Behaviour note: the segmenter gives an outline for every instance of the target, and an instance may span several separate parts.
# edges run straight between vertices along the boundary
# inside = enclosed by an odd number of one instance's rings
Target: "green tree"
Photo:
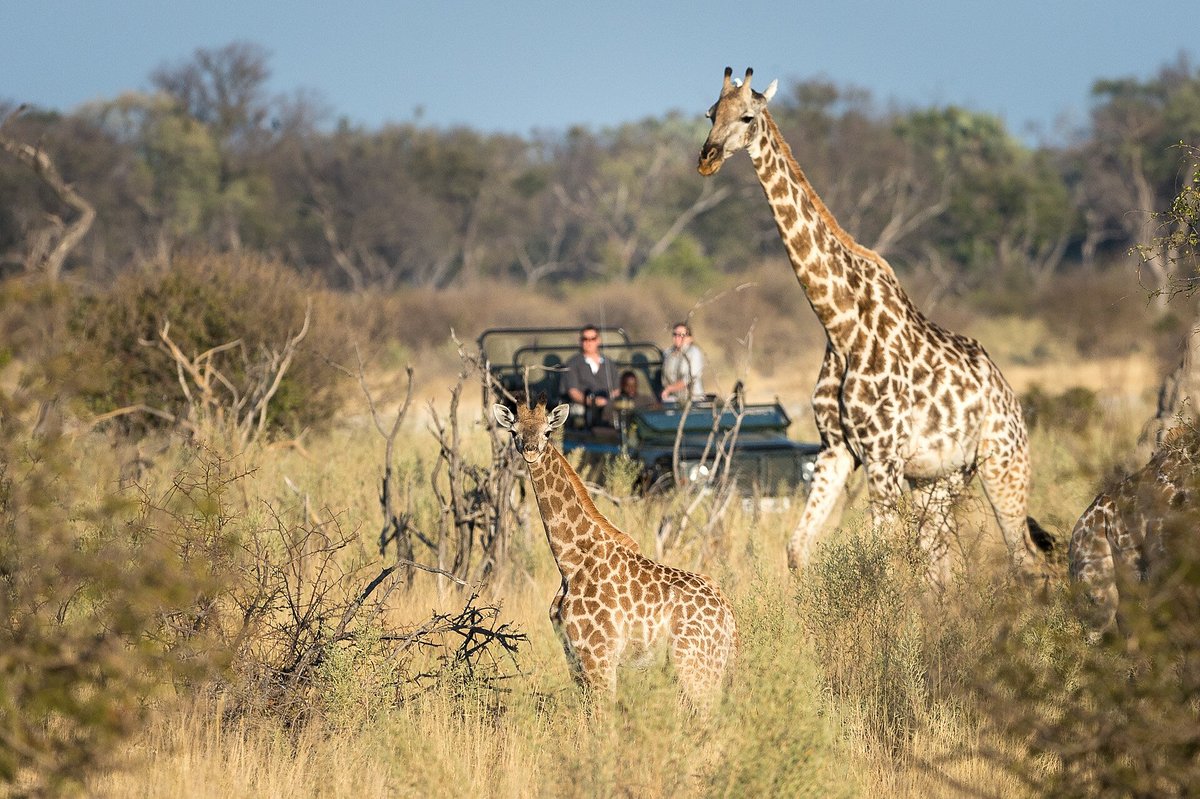
[[[184,675],[183,662],[166,629],[173,614],[190,605],[205,583],[137,519],[133,504],[117,494],[84,501],[92,492],[79,491],[81,462],[69,439],[37,420],[71,393],[77,369],[61,352],[24,372],[19,389],[0,388],[0,783],[27,795],[58,795],[80,787],[87,776],[120,755],[124,739],[140,729],[161,687]]]
[[[950,184],[948,207],[933,229],[934,245],[961,267],[970,284],[995,283],[998,273],[1039,287],[1061,263],[1074,226],[1074,217],[1065,183],[1046,154],[1029,150],[1009,134],[1002,121],[993,116],[951,106],[910,113],[897,122],[898,133],[924,154],[930,167]]]
[[[1090,135],[1073,155],[1077,163],[1079,201],[1087,223],[1082,257],[1087,264],[1104,245],[1118,245],[1120,252],[1152,236],[1145,228],[1154,210],[1169,206],[1175,196],[1181,168],[1177,150],[1171,148],[1181,140],[1193,146],[1200,144],[1200,73],[1184,55],[1174,62],[1161,68],[1153,78],[1143,81],[1132,78],[1096,81],[1091,92],[1094,100]],[[1170,280],[1169,261],[1147,261],[1148,287],[1154,290],[1163,289]]]

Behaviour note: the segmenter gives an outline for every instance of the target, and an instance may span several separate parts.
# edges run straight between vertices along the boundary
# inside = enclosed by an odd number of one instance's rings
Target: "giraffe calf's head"
[[[717,101],[708,111],[706,115],[712,122],[712,128],[701,150],[697,170],[704,176],[713,175],[719,170],[724,160],[737,151],[750,145],[758,128],[758,119],[777,89],[777,81],[772,81],[764,93],[753,91],[750,87],[753,70],[747,68],[744,81],[731,80],[732,69],[727,67],[724,74],[724,81],[721,93]]]
[[[539,403],[535,408],[518,405],[516,415],[506,406],[499,404],[493,405],[493,415],[498,426],[512,433],[514,444],[528,464],[537,461],[545,451],[554,431],[564,425],[569,413],[569,405],[564,403],[547,412],[545,403]]]

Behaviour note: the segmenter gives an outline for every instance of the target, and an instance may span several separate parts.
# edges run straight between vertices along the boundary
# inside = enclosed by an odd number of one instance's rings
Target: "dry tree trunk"
[[[667,514],[661,520],[655,536],[656,557],[661,561],[670,550],[678,546],[698,518],[702,520],[700,535],[706,539],[717,538],[723,531],[727,512],[738,490],[732,467],[732,457],[745,414],[740,381],[731,395],[723,400],[720,408],[714,409],[712,426],[698,464],[707,470],[708,477],[692,481],[684,481],[680,465],[680,444],[690,402],[686,403],[679,424],[673,456],[673,469],[681,502],[675,511]],[[736,416],[731,428],[722,431],[719,425],[725,410],[732,410]]]
[[[1140,447],[1148,457],[1161,446],[1165,433],[1182,422],[1194,424],[1200,416],[1200,329],[1200,313],[1184,337],[1182,354],[1177,366],[1166,376],[1160,386],[1156,416],[1149,422],[1140,442]]]
[[[0,148],[12,155],[32,170],[56,195],[61,201],[78,214],[69,225],[56,215],[50,214],[50,224],[36,235],[26,258],[26,268],[28,272],[42,271],[52,281],[60,277],[65,261],[90,229],[96,215],[94,207],[62,178],[48,154],[42,149],[9,138],[1,132],[6,123],[25,109],[23,105],[0,122]]]
[[[189,408],[189,426],[194,430],[203,430],[210,424],[215,424],[217,432],[230,434],[232,444],[244,449],[265,432],[270,404],[291,365],[298,347],[309,331],[312,313],[312,303],[309,299],[301,329],[286,341],[282,350],[263,348],[256,359],[250,355],[241,339],[218,345],[192,357],[188,356],[170,336],[170,321],[165,321],[159,331],[157,342],[142,340],[144,346],[154,346],[168,356],[174,363],[180,388]],[[216,364],[217,356],[231,350],[240,350],[245,368],[245,385],[236,385]]]
[[[513,531],[525,521],[519,500],[522,469],[511,446],[491,422],[490,414],[483,415],[490,442],[491,463],[475,464],[463,456],[458,407],[463,386],[468,377],[477,376],[482,383],[485,407],[490,407],[490,398],[495,387],[482,353],[471,354],[455,339],[464,367],[452,391],[448,419],[444,422],[431,404],[432,431],[440,444],[438,459],[430,475],[433,491],[442,509],[437,540],[440,568],[447,568],[446,562],[453,558],[449,571],[461,579],[482,582],[489,578],[505,560]]]

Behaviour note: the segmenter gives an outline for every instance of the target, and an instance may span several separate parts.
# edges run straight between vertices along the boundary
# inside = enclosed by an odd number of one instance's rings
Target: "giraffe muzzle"
[[[701,151],[698,162],[698,170],[700,174],[707,177],[716,173],[720,168],[724,159],[722,148],[715,145],[706,144]]]

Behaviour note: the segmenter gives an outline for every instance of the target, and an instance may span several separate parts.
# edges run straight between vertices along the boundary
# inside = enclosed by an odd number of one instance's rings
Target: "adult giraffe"
[[[1026,555],[1053,547],[1053,540],[1027,513],[1031,469],[1026,430],[1017,397],[981,345],[972,339],[950,332],[927,319],[908,298],[888,262],[842,229],[809,183],[767,109],[778,81],[761,93],[751,90],[752,69],[747,69],[743,83],[731,80],[732,70],[726,67],[721,95],[707,114],[713,126],[700,152],[698,170],[707,177],[717,173],[726,158],[742,148],[748,152],[769,203],[795,274],[827,335],[827,347],[812,402],[823,444],[806,507],[788,545],[789,566],[799,568],[806,564],[850,472],[860,464],[865,468],[873,518],[877,525],[894,519],[905,479],[913,486],[915,511],[935,523],[922,525],[921,545],[930,557],[930,579],[942,583],[948,575],[945,530],[951,505],[977,471],[1017,568],[1038,571]]]

